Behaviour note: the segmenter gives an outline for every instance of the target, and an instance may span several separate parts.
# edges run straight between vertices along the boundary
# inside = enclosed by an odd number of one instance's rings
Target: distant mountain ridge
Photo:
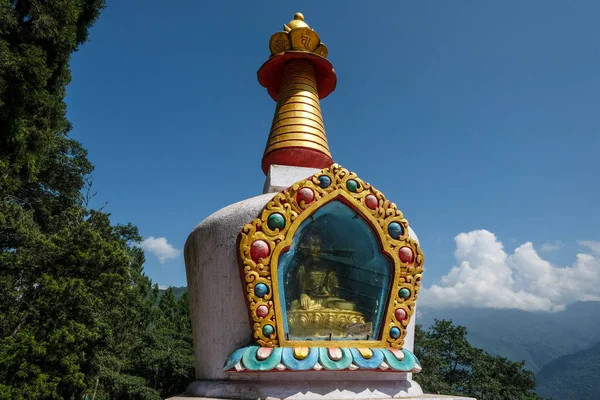
[[[176,287],[172,286],[172,287],[167,288],[172,290],[175,297],[177,300],[184,292],[185,294],[188,290],[186,286]],[[166,289],[160,289],[159,292],[162,293],[166,291]]]
[[[600,341],[600,302],[579,302],[569,305],[564,311],[551,313],[547,312],[530,312],[513,309],[466,308],[438,310],[426,307],[417,306],[417,322],[424,327],[430,326],[434,319],[451,319],[455,324],[466,326],[469,333],[469,340],[474,346],[482,348],[491,353],[500,355],[516,361],[524,360],[528,368],[537,373],[547,364],[565,355],[572,354],[590,347]]]
[[[536,376],[537,384],[537,391],[541,396],[550,397],[555,399],[568,400],[596,399],[600,397],[600,342],[589,348],[579,352],[561,357],[546,365]]]

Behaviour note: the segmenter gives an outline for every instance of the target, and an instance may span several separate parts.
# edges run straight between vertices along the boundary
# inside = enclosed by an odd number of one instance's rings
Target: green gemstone
[[[399,290],[399,295],[402,299],[407,300],[410,296],[410,290],[406,288],[403,288]]]
[[[346,184],[347,189],[351,192],[355,192],[356,191],[358,187],[358,182],[355,180],[351,179],[347,181]]]
[[[274,327],[271,325],[265,325],[263,328],[263,333],[267,338],[273,334],[274,332]]]
[[[267,223],[268,227],[272,230],[277,229],[283,229],[285,226],[285,219],[283,215],[279,213],[274,213],[268,216]]]

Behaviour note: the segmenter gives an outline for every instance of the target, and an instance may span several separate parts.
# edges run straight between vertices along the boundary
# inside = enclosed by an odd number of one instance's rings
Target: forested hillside
[[[169,290],[170,288],[173,292],[173,295],[178,299],[185,293],[187,293],[187,287],[183,286],[181,287],[170,287]],[[161,294],[162,293],[166,292],[166,290],[161,290]]]
[[[563,311],[554,313],[539,313],[501,309],[455,309],[437,310],[425,307],[420,307],[417,321],[427,327],[434,323],[436,318],[449,318],[468,329],[468,338],[470,343],[491,353],[516,361],[525,361],[525,367],[536,373],[537,388],[539,394],[547,398],[556,399],[596,399],[600,389],[600,381],[597,377],[600,371],[600,302],[576,302]]]
[[[538,392],[543,396],[554,399],[571,400],[598,399],[600,392],[600,342],[594,346],[574,354],[561,357],[548,364],[538,373],[536,377],[538,384]]]
[[[563,311],[551,313],[545,312],[529,312],[512,309],[465,308],[437,310],[422,306],[417,309],[418,314],[417,321],[425,327],[430,326],[435,319],[451,319],[454,323],[467,327],[469,332],[469,341],[475,346],[516,361],[525,361],[525,366],[536,373],[549,363],[562,356],[572,354],[590,347],[600,341],[600,302],[589,301],[571,304]]]
[[[158,300],[158,289],[143,272],[144,254],[137,245],[140,239],[136,226],[111,224],[109,213],[87,207],[93,192],[90,186],[92,166],[82,145],[68,136],[72,126],[66,118],[65,94],[70,78],[69,62],[73,52],[86,42],[89,30],[104,6],[103,0],[65,0],[33,1],[13,0],[0,3],[0,389],[0,399],[82,399],[86,394],[97,399],[158,399],[182,392],[193,376],[193,357],[186,294],[177,301],[170,290]]]
[[[452,321],[442,320],[437,320],[425,331],[420,325],[416,326],[414,352],[424,369],[413,377],[420,384],[426,393],[431,393],[472,397],[482,400],[542,400],[535,392],[536,383],[534,373],[524,368],[523,362],[516,362],[500,356],[496,356],[473,346],[467,339],[467,331],[466,327],[453,325]]]

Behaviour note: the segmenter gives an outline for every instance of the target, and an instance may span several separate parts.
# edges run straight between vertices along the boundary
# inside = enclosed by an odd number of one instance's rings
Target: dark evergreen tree
[[[150,330],[146,336],[139,363],[141,375],[145,376],[151,386],[167,397],[182,393],[194,378],[194,360],[191,325],[188,308],[188,298],[187,293],[183,293],[177,301],[173,291],[170,287],[160,299],[159,304],[155,312],[154,329]]]
[[[68,136],[71,126],[66,117],[65,93],[70,77],[69,63],[71,56],[88,38],[88,31],[104,7],[104,0],[8,0],[0,3],[0,398],[23,399],[61,399],[96,394],[95,398],[124,398],[159,399],[163,388],[180,388],[180,377],[176,384],[162,381],[154,390],[145,375],[148,365],[141,367],[139,354],[150,351],[147,338],[156,328],[155,304],[158,290],[143,273],[143,252],[135,246],[139,239],[136,227],[112,225],[108,215],[100,211],[88,210],[88,196],[82,194],[93,168],[82,145]]]

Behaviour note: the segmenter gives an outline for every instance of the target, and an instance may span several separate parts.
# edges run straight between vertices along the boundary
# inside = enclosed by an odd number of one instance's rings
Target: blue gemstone
[[[399,238],[404,232],[402,225],[396,222],[391,222],[388,226],[388,232],[391,237],[395,239]]]
[[[330,186],[331,184],[331,179],[327,176],[323,175],[318,178],[320,183],[319,184],[320,187],[322,188],[326,188]]]
[[[265,325],[263,328],[263,333],[267,338],[273,334],[274,332],[274,327],[271,325]]]
[[[390,330],[390,337],[394,338],[392,339],[397,339],[400,335],[400,329],[399,329],[396,327],[392,327]]]
[[[268,286],[263,283],[259,283],[255,286],[254,291],[255,295],[261,298],[265,296],[268,292]]]

